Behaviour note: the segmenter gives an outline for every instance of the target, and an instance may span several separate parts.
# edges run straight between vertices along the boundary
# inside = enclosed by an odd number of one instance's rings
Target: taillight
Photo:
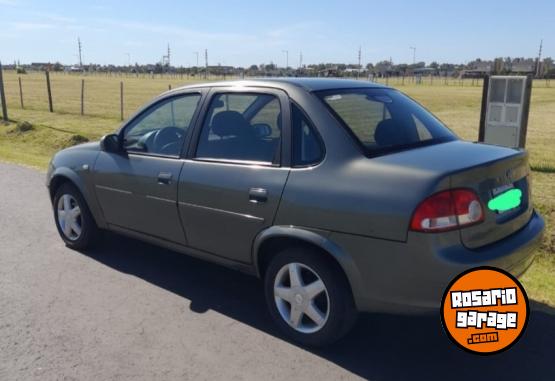
[[[434,232],[452,230],[481,222],[484,218],[483,208],[476,193],[468,189],[455,189],[440,192],[433,195],[424,200],[416,209],[413,215],[410,226],[412,230],[424,232]]]

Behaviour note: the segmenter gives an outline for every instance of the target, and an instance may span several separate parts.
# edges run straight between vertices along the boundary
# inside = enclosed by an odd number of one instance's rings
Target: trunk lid
[[[451,175],[450,179],[452,188],[466,187],[475,190],[481,200],[485,218],[482,223],[460,229],[461,241],[468,248],[477,248],[500,240],[519,230],[528,222],[533,211],[530,195],[528,156],[527,152],[515,150],[513,154],[490,162],[478,167],[465,169]],[[499,210],[499,198],[509,196],[508,192],[520,194],[520,202],[517,206],[509,205]],[[490,202],[495,198],[496,202]]]
[[[526,151],[491,145],[456,140],[451,142],[418,148],[380,157],[372,160],[385,164],[401,166],[415,173],[428,173],[436,178],[441,187],[436,188],[435,192],[449,188],[468,188],[474,190],[479,196],[485,216],[484,221],[478,224],[460,229],[460,238],[463,245],[472,249],[480,247],[500,240],[519,230],[528,222],[533,211],[531,203],[529,178],[528,155]],[[501,212],[489,209],[488,204],[493,198],[512,188],[517,188],[521,193],[521,201],[518,207]],[[439,179],[449,179],[446,184]]]

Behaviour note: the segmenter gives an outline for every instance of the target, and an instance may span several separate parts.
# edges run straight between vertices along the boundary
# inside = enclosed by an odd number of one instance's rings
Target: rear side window
[[[369,89],[352,89],[323,91],[317,94],[324,103],[330,108],[332,112],[352,133],[365,149],[366,153],[371,155],[429,144],[439,143],[456,139],[455,135],[427,110],[408,97],[395,90],[385,89],[367,88]]]
[[[291,104],[292,120],[291,126],[292,130],[292,137],[293,141],[292,148],[292,156],[293,166],[306,166],[315,164],[322,160],[324,152],[323,146],[319,137],[311,122],[300,108],[294,104]]]

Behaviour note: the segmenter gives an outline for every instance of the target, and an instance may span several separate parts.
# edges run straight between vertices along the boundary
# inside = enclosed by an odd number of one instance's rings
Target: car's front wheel
[[[334,342],[346,334],[352,326],[357,315],[349,285],[337,265],[323,254],[308,248],[296,247],[281,252],[272,258],[265,273],[265,294],[270,313],[274,320],[284,333],[292,339],[304,345],[313,346],[323,346]]]
[[[90,247],[94,241],[98,233],[98,229],[85,201],[76,187],[69,183],[65,183],[59,187],[55,194],[53,201],[54,215],[56,226],[61,237],[68,247],[80,250]]]

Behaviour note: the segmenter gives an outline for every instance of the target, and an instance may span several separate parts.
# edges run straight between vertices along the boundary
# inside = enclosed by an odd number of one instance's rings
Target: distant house
[[[64,69],[65,71],[72,72],[82,72],[84,71],[82,67],[74,65],[75,66],[65,67]]]
[[[413,74],[417,76],[428,76],[433,75],[438,71],[434,68],[430,67],[425,67],[421,68],[416,68],[412,70]]]
[[[337,66],[333,67],[329,67],[318,71],[318,77],[335,77],[339,76],[340,72]]]
[[[367,70],[364,68],[345,68],[347,69],[343,70],[343,75],[349,77],[354,77],[358,78],[366,75]]]
[[[48,69],[53,65],[50,63],[32,62],[30,66],[31,70],[36,70],[40,71]]]
[[[461,71],[460,77],[464,78],[482,78],[487,75],[491,74],[494,67],[494,63],[490,61],[478,61],[480,62],[475,62],[471,64],[471,68],[466,70]]]
[[[513,62],[511,66],[511,73],[520,74],[527,74],[534,73],[536,68],[536,63],[532,60],[524,60],[526,61]]]
[[[227,75],[234,74],[236,69],[232,66],[226,66],[218,65],[216,66],[208,66],[208,72],[215,75]]]

